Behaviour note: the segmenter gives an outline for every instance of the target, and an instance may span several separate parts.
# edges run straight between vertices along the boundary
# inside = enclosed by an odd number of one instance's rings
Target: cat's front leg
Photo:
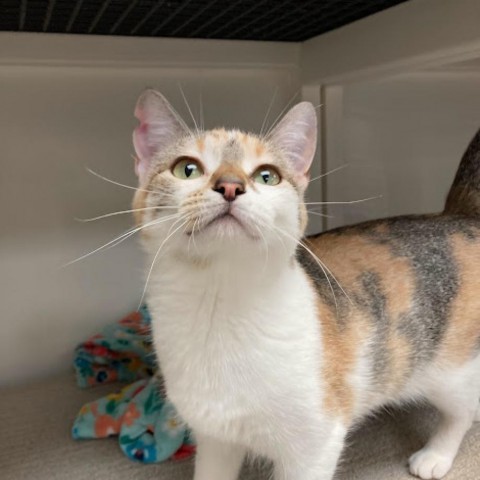
[[[342,423],[339,422],[328,428],[328,434],[324,431],[310,439],[298,438],[298,442],[291,444],[288,453],[283,454],[275,463],[275,480],[331,480],[335,473],[338,462],[344,446],[347,429]]]
[[[244,448],[240,446],[232,444],[226,444],[212,438],[203,436],[196,434],[197,450],[195,462],[195,469],[194,480],[237,480],[246,452]]]

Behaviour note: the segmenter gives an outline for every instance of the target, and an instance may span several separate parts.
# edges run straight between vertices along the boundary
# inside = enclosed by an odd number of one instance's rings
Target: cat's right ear
[[[145,180],[153,159],[158,152],[170,144],[189,131],[187,126],[181,119],[163,95],[152,89],[147,89],[140,96],[136,105],[134,114],[140,123],[135,129],[133,135],[133,141],[136,154],[135,167],[135,171],[141,183]]]

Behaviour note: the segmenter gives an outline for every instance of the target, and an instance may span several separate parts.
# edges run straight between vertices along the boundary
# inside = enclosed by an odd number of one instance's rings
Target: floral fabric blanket
[[[174,407],[163,395],[161,381],[154,373],[156,369],[150,335],[150,317],[147,307],[143,306],[139,311],[130,314],[118,322],[104,328],[102,332],[93,336],[76,348],[74,363],[78,386],[85,388],[112,382],[132,382],[117,393],[111,394],[83,406],[75,419],[72,431],[73,439],[88,439],[118,436],[120,448],[130,459],[146,463],[160,462],[170,458],[179,460],[192,456],[195,448],[189,432],[184,423],[180,420]]]

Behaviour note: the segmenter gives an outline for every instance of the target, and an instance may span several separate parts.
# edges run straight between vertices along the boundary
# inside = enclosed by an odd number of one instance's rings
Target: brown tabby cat
[[[363,416],[384,405],[426,398],[439,409],[443,417],[428,444],[410,458],[410,472],[424,479],[441,478],[449,471],[464,435],[479,414],[480,382],[480,132],[475,138],[464,157],[443,213],[393,218],[369,222],[302,239],[306,223],[306,210],[303,198],[316,145],[316,121],[314,108],[306,102],[296,105],[266,137],[233,130],[190,131],[161,94],[149,90],[140,97],[135,114],[141,121],[134,134],[140,185],[133,204],[150,260],[148,302],[152,313],[154,341],[169,398],[195,433],[198,447],[194,480],[235,480],[246,453],[264,456],[274,461],[276,480],[331,480],[349,429]]]

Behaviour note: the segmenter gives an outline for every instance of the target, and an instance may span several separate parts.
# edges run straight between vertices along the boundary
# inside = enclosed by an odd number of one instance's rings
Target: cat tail
[[[463,156],[455,178],[447,197],[444,212],[446,214],[458,214],[472,216],[480,216],[480,129],[473,138]]]

